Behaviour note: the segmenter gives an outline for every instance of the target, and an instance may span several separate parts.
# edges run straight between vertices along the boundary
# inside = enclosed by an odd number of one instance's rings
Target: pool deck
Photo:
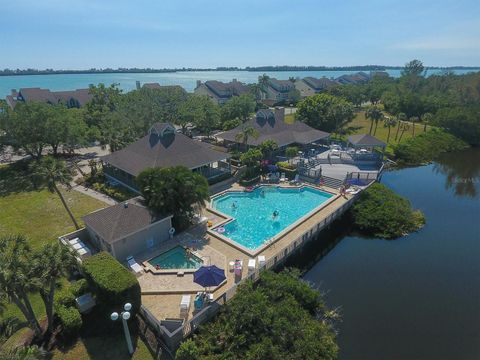
[[[198,225],[172,238],[159,248],[135,257],[139,263],[152,258],[178,245],[194,248],[194,253],[203,259],[205,264],[213,264],[225,270],[226,281],[217,288],[212,289],[214,298],[218,298],[248,274],[248,260],[253,258],[249,252],[243,250],[239,247],[233,246],[230,242],[221,239],[208,233],[205,225]],[[142,290],[142,303],[157,319],[174,318],[180,318],[180,304],[182,295],[191,294],[191,304],[187,319],[194,315],[193,302],[196,292],[205,290],[193,282],[193,274],[186,273],[180,276],[175,273],[163,274],[155,274],[149,271],[140,275],[138,279]],[[346,203],[353,196],[341,197],[337,190],[326,187],[316,187],[317,189],[329,192],[336,195],[326,204],[317,211],[304,218],[300,224],[294,226],[256,254],[255,259],[262,254],[267,260],[277,255],[280,250],[294,242],[307,231],[323,221]],[[212,224],[212,228],[225,220],[225,218],[207,208],[204,214]],[[237,277],[229,268],[229,262],[238,259],[243,261],[242,275]],[[233,184],[229,190],[244,190],[237,184]]]

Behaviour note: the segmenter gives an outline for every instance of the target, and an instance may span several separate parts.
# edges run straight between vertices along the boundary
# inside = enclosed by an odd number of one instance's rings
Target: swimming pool
[[[213,199],[212,204],[213,209],[217,210],[233,218],[233,220],[225,224],[218,232],[246,248],[252,250],[256,249],[329,199],[334,195],[310,187],[294,188],[288,188],[261,186],[250,192],[242,192],[236,191],[228,192]],[[278,212],[278,216],[274,216],[274,212]]]
[[[193,254],[187,255],[186,249],[180,246],[177,246],[173,248],[148,261],[151,265],[155,267],[159,265],[161,269],[196,269],[203,265],[202,260]]]

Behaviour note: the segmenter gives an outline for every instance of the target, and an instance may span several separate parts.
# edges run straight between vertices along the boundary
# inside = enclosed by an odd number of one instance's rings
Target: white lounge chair
[[[182,295],[180,306],[180,313],[183,314],[188,314],[189,309],[190,307],[191,299],[191,295]]]
[[[265,256],[263,255],[259,255],[258,258],[258,263],[260,268],[266,265],[266,263]]]
[[[131,256],[127,257],[127,262],[131,270],[135,272],[137,274],[141,273],[143,270],[143,268],[137,263],[133,257],[134,256]]]
[[[300,184],[300,178],[299,174],[296,174],[294,180],[290,181],[291,186],[292,185],[296,185]]]
[[[287,181],[285,173],[281,173],[280,182],[285,182]]]
[[[249,259],[248,264],[248,269],[249,273],[250,271],[254,271],[256,267],[256,263],[255,259]]]

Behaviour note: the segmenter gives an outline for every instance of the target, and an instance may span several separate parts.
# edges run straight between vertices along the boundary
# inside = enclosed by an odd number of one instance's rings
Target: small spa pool
[[[308,186],[299,188],[286,188],[266,186],[261,186],[250,192],[231,191],[214,198],[211,206],[234,219],[221,227],[213,230],[250,250],[254,250],[318,207],[334,195]]]
[[[196,269],[203,265],[203,261],[195,255],[191,254],[188,255],[186,249],[181,246],[177,246],[163,253],[158,256],[153,258],[148,261],[151,265],[155,267],[159,265],[161,269]]]

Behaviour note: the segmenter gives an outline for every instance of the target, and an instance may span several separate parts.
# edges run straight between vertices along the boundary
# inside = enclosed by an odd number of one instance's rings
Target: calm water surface
[[[420,232],[393,241],[366,239],[354,236],[343,237],[335,247],[304,276],[327,292],[326,299],[331,307],[341,306],[344,321],[339,324],[340,359],[430,359],[434,360],[445,359],[480,359],[480,149],[473,149],[460,153],[447,155],[433,165],[395,171],[384,174],[382,182],[411,201],[414,207],[422,210],[426,215],[428,223]]]
[[[91,84],[95,84],[102,83],[107,84],[118,83],[121,89],[128,91],[135,89],[136,81],[140,81],[142,83],[157,82],[163,85],[180,85],[190,92],[195,88],[197,80],[205,81],[209,80],[230,81],[234,78],[247,83],[252,83],[257,82],[259,76],[265,73],[270,76],[280,79],[288,79],[291,77],[305,77],[309,76],[318,77],[338,77],[345,74],[355,73],[358,71],[290,71],[268,72],[228,71],[193,71],[191,72],[161,73],[86,74],[33,75],[17,76],[0,76],[0,97],[3,98],[10,93],[11,89],[17,89],[25,87],[40,87],[58,91],[61,90],[70,90],[87,87]],[[391,69],[386,71],[392,76],[396,77],[400,76],[400,70]],[[460,74],[473,71],[472,70],[459,69],[454,72]],[[430,70],[428,74],[440,73],[442,70]]]

